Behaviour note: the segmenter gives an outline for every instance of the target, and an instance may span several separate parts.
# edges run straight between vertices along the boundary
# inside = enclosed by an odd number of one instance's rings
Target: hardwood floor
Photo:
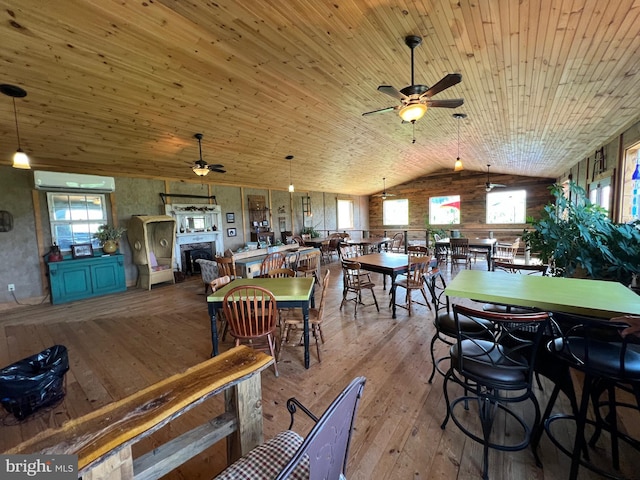
[[[329,266],[332,272],[323,328],[326,342],[322,347],[323,361],[319,364],[312,344],[310,370],[303,369],[303,347],[284,345],[280,357],[278,379],[269,368],[262,375],[265,438],[269,438],[288,426],[289,418],[284,402],[293,395],[319,414],[354,376],[365,375],[367,380],[350,451],[349,478],[355,480],[374,479],[481,478],[482,448],[460,432],[452,421],[444,431],[440,427],[445,411],[441,375],[437,375],[432,385],[427,382],[431,369],[429,346],[433,333],[432,312],[418,304],[411,318],[406,310],[398,309],[398,318],[393,321],[380,275],[374,274],[380,313],[372,306],[358,308],[358,318],[353,317],[353,303],[339,311],[343,279],[337,261]],[[0,451],[4,451],[40,431],[86,413],[205,360],[211,352],[209,321],[200,278],[192,277],[181,284],[154,286],[152,290],[130,289],[124,293],[69,304],[28,306],[0,312],[0,365],[7,365],[56,343],[67,345],[71,367],[66,377],[66,397],[60,405],[19,424],[7,415],[0,429]],[[568,478],[569,461],[544,435],[540,449],[544,469],[536,467],[531,450],[490,453],[490,479],[533,478],[551,480]],[[147,450],[223,410],[222,399],[214,399],[184,415],[139,444],[134,453]],[[225,466],[224,445],[213,447],[171,474],[166,478],[195,480],[211,478]],[[629,478],[639,478],[631,467],[638,456],[623,449],[623,473]],[[640,420],[637,411],[624,412],[624,425],[638,436]],[[501,438],[509,437],[510,428],[501,418],[495,432]],[[543,409],[552,386],[545,382],[543,391],[536,391]],[[304,435],[312,425],[299,417],[294,428]],[[606,455],[608,447],[602,439],[593,455]],[[555,410],[568,410],[568,401],[562,396]],[[601,478],[582,469],[580,479]],[[221,351],[232,347],[229,339],[221,344]],[[439,356],[444,356],[447,348],[439,343]],[[480,261],[472,268],[487,268]]]

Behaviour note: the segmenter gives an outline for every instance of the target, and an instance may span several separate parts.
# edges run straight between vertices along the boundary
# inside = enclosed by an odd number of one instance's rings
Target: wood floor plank
[[[414,480],[480,478],[482,462],[482,447],[465,436],[451,420],[444,431],[439,427],[446,413],[442,375],[437,373],[432,384],[427,383],[431,370],[430,341],[434,331],[432,312],[418,305],[410,318],[407,311],[399,308],[396,320],[391,318],[388,290],[383,290],[381,275],[373,275],[380,313],[372,306],[359,306],[356,318],[352,302],[340,311],[343,278],[337,261],[333,263],[323,331],[326,343],[321,345],[322,362],[318,362],[312,338],[311,369],[303,369],[303,347],[294,345],[301,332],[292,335],[293,343],[282,348],[277,379],[271,368],[262,372],[264,426],[265,438],[270,438],[290,424],[285,401],[294,395],[318,415],[355,376],[364,375],[367,379],[350,450],[348,477],[357,480],[410,478]],[[42,416],[16,425],[0,425],[0,452],[8,449],[44,427],[55,426],[69,418],[75,418],[209,358],[211,348],[209,319],[199,277],[193,277],[179,284],[154,286],[151,291],[132,288],[119,294],[60,305],[27,306],[4,312],[0,321],[0,361],[3,366],[59,342],[69,349],[70,371],[67,375],[67,394],[63,402]],[[530,448],[519,452],[490,452],[491,480],[518,478],[561,480],[568,475],[569,461],[544,435],[539,448],[544,469],[536,468]],[[178,419],[134,447],[134,456],[146,452],[223,411],[222,399],[211,399]],[[205,480],[223,469],[227,453],[223,441],[168,475],[166,479]],[[640,416],[637,411],[623,412],[624,427],[637,434],[640,430]],[[304,436],[313,424],[301,414],[293,428]],[[544,390],[537,392],[543,411],[552,386],[543,379]],[[623,451],[622,461],[627,473],[638,457]],[[569,411],[569,401],[561,394],[554,411]],[[448,345],[436,342],[436,358],[448,355]],[[220,344],[221,352],[231,348],[234,342],[229,338]],[[580,478],[590,480],[598,477],[581,469]],[[503,422],[498,427],[502,436],[510,429]],[[474,268],[487,268],[479,262]],[[568,430],[562,438],[571,439]],[[315,300],[321,300],[319,288]]]

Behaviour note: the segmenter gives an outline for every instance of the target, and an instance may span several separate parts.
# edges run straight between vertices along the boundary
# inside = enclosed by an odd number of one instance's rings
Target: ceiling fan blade
[[[399,107],[386,107],[384,108],[368,112],[363,113],[362,116],[370,115],[372,114],[383,113],[389,111],[395,110]]]
[[[224,165],[220,164],[210,164],[207,166],[211,169],[218,168],[224,168]]]
[[[464,99],[449,99],[447,100],[428,100],[427,103],[429,107],[453,108],[456,108],[464,104]]]
[[[387,85],[381,85],[376,89],[379,91],[399,100],[404,100],[408,98],[408,97],[396,89],[395,87]]]
[[[210,166],[208,167],[210,171],[218,173],[226,173],[226,170],[225,170],[221,168],[216,168],[212,166]]]
[[[439,81],[420,96],[429,98],[446,89],[461,82],[462,78],[461,74],[455,73],[457,74],[448,74]]]
[[[493,188],[498,187],[506,187],[506,185],[502,184],[498,184],[492,183],[489,185]]]

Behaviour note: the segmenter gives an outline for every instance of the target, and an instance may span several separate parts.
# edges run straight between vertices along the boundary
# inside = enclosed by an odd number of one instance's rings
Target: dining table
[[[602,318],[610,318],[627,314],[640,315],[640,296],[619,282],[589,279],[523,275],[497,271],[493,272],[474,270],[462,270],[454,277],[445,290],[446,296],[465,298],[492,303],[535,308],[546,311],[567,313]]]
[[[393,240],[388,237],[367,237],[369,238],[355,239],[349,239],[345,240],[341,243],[346,245],[359,247],[362,253],[373,253],[372,250],[381,251],[381,245],[387,244]]]
[[[471,248],[486,251],[487,266],[487,270],[492,270],[492,264],[491,260],[497,239],[495,238],[469,238],[469,248]],[[448,250],[450,243],[450,238],[441,238],[435,242],[436,248],[441,247],[446,247]]]
[[[291,308],[301,308],[303,319],[304,365],[307,370],[310,364],[309,345],[309,307],[315,307],[314,294],[314,277],[290,277],[288,278],[250,278],[236,279],[207,297],[208,312],[211,322],[212,357],[218,355],[218,335],[216,318],[218,310],[222,308],[225,295],[232,289],[238,286],[258,286],[269,290],[275,297],[278,309]]]
[[[392,309],[392,318],[396,319],[396,304],[395,300],[396,294],[396,277],[400,274],[408,272],[408,255],[406,254],[387,252],[379,252],[355,257],[348,260],[358,262],[363,270],[383,274],[383,289],[386,289],[386,276],[391,276],[391,285],[390,289]]]

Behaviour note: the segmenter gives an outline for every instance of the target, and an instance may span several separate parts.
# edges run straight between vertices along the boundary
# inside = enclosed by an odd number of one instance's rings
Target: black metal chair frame
[[[453,304],[453,312],[458,329],[456,342],[451,348],[451,361],[449,370],[445,375],[443,390],[448,411],[440,428],[445,429],[450,417],[465,435],[483,445],[483,479],[488,479],[488,456],[489,448],[506,451],[522,450],[530,444],[533,430],[539,425],[541,416],[539,404],[533,392],[532,383],[536,355],[544,332],[549,325],[551,314],[546,312],[523,314],[502,314],[473,309]],[[522,440],[518,443],[506,444],[490,441],[494,419],[499,410],[517,422],[522,427]],[[482,438],[471,431],[455,413],[456,406],[463,402],[466,411],[469,401],[477,401],[482,433]],[[530,401],[535,408],[535,418],[531,427],[509,404]],[[486,329],[484,338],[468,335],[459,327],[461,317],[474,322]],[[448,388],[449,382],[453,382],[464,388],[464,394],[450,401]],[[541,466],[536,450],[533,450],[537,465]],[[488,327],[481,321],[490,321],[492,326]],[[516,438],[512,431],[508,438]]]
[[[588,317],[563,314],[557,314],[564,328],[562,336],[548,343],[547,347],[552,354],[570,367],[583,373],[584,377],[580,406],[571,414],[550,414],[561,387],[558,383],[550,398],[542,419],[546,433],[556,447],[571,458],[570,480],[577,479],[579,467],[583,466],[607,478],[622,478],[591,463],[584,432],[587,424],[595,426],[595,431],[587,445],[594,448],[603,430],[610,434],[611,444],[612,466],[614,470],[619,471],[619,439],[640,451],[640,440],[631,437],[618,429],[616,407],[640,409],[640,351],[635,347],[629,348],[629,344],[640,345],[640,338],[630,334],[623,338],[619,333],[627,324]],[[576,433],[573,446],[570,450],[560,442],[552,432],[551,425],[560,420],[576,421]],[[616,401],[616,388],[621,388],[633,393],[637,405]],[[587,418],[590,401],[595,415],[594,419]],[[607,406],[608,414],[604,417],[600,410]],[[608,394],[606,400],[600,400],[604,392]]]

